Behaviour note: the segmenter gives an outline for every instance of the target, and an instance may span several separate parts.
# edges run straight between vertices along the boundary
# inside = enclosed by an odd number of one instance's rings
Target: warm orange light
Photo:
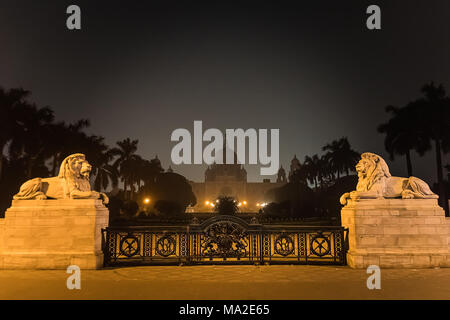
[[[149,198],[145,198],[144,201],[145,205],[146,204],[150,203],[150,199]]]
[[[239,207],[243,205],[242,204],[240,201],[238,204]]]
[[[209,201],[205,201],[205,205],[209,205],[211,203]]]
[[[260,205],[260,203],[257,203],[256,206],[259,207]]]
[[[247,201],[243,201],[243,204],[246,205],[247,205]]]
[[[216,205],[214,203],[210,203],[210,206],[213,207]]]

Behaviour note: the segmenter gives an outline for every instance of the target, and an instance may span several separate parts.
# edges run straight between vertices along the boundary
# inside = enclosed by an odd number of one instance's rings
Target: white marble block
[[[101,229],[108,225],[109,210],[103,205],[102,200],[94,199],[53,199],[51,200],[12,200],[12,206],[5,212],[5,218],[0,220],[0,269],[65,269],[70,265],[77,265],[82,269],[97,269],[103,267],[103,256],[101,248]]]
[[[377,265],[382,268],[413,268],[450,267],[449,236],[450,232],[450,219],[446,218],[443,210],[438,204],[436,199],[365,199],[349,200],[347,205],[341,209],[341,224],[349,229],[349,250],[347,256],[348,265],[354,268],[365,268],[371,265]]]

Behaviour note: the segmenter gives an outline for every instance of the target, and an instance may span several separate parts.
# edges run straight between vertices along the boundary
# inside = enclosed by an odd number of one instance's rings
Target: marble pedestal
[[[382,268],[417,268],[440,267],[450,267],[449,235],[450,227],[450,219],[446,218],[443,209],[438,206],[437,200],[429,199],[372,199],[355,201],[351,200],[341,211],[341,224],[349,229],[349,250],[347,256],[348,266],[355,268],[365,268],[371,265],[377,265]]]
[[[65,269],[70,265],[77,265],[82,269],[96,269],[103,267],[103,256],[101,248],[101,229],[108,225],[109,210],[103,205],[101,200],[88,199],[84,200],[65,200],[12,200],[12,206],[5,212],[5,218],[0,220],[0,269]]]

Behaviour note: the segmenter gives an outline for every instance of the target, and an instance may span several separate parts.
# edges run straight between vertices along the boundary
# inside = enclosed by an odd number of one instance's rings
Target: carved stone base
[[[70,265],[77,265],[82,269],[96,269],[103,267],[103,255],[101,249],[101,229],[107,226],[109,214],[108,209],[103,205],[101,200],[88,199],[84,200],[72,200],[13,200],[12,205],[5,213],[5,218],[0,220],[0,269],[65,269]]]
[[[450,253],[449,249],[450,229],[450,219],[446,218],[443,210],[434,199],[378,199],[374,200],[367,200],[351,201],[341,211],[341,224],[349,229],[349,250],[347,256],[347,262],[350,267],[357,268],[365,268],[370,265],[377,265],[382,268],[416,268],[439,267],[450,267]]]

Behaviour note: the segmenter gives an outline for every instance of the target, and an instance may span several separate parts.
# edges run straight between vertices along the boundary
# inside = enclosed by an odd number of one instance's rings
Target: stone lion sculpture
[[[361,155],[361,160],[357,163],[356,168],[358,179],[356,190],[342,195],[339,202],[343,205],[346,205],[349,199],[355,200],[362,199],[385,198],[394,198],[411,199],[415,198],[422,199],[437,199],[439,196],[433,193],[427,183],[420,179],[415,177],[404,178],[391,176],[387,165],[383,158],[373,153],[366,152]]]
[[[91,190],[89,177],[92,167],[87,161],[84,154],[78,153],[69,156],[64,159],[60,167],[59,175],[57,177],[43,178],[35,178],[26,182],[21,186],[19,192],[12,198],[16,200],[41,200],[49,198],[54,199],[102,199],[104,204],[108,204],[109,200],[106,194]]]

